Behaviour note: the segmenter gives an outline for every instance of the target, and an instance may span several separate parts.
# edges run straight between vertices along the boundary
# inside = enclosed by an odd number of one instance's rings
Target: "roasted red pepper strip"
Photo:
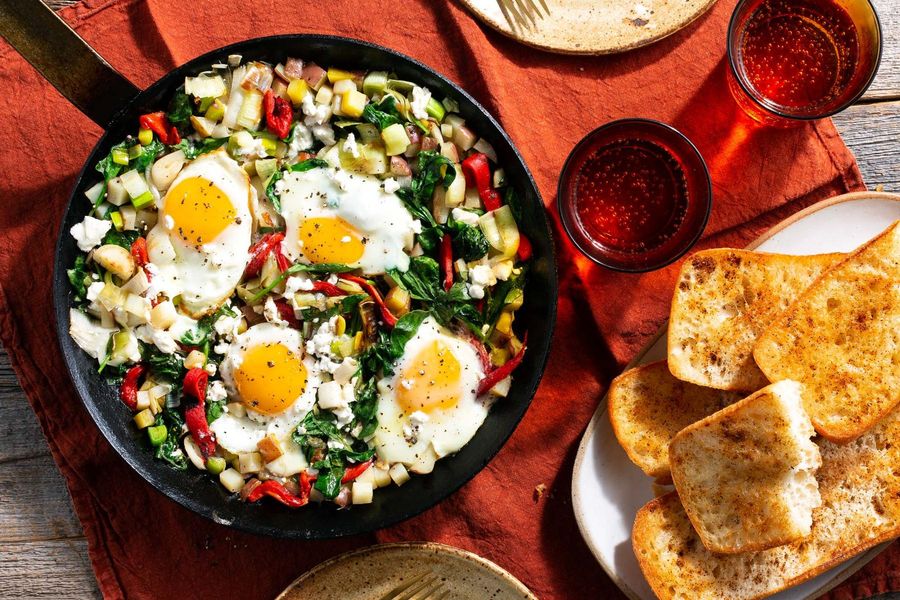
[[[528,261],[531,257],[533,253],[533,249],[530,241],[525,235],[520,233],[519,241],[519,245],[517,251],[517,255],[520,261]]]
[[[269,131],[281,139],[286,138],[290,132],[290,128],[293,117],[293,110],[289,102],[278,96],[277,97],[271,89],[264,94],[263,104],[266,120],[266,126]]]
[[[346,292],[335,285],[324,281],[314,281],[312,291],[317,293],[321,293],[330,297],[347,296],[347,292]]]
[[[340,483],[348,483],[353,481],[357,478],[370,467],[374,459],[367,460],[368,461],[346,468],[343,476]]]
[[[277,266],[282,273],[287,270],[291,266],[291,262],[284,254],[282,250],[281,245],[276,245],[274,249]]]
[[[189,369],[183,381],[183,395],[186,401],[185,406],[185,421],[192,437],[198,446],[204,458],[207,458],[215,452],[216,446],[215,436],[209,428],[205,410],[205,402],[208,379],[208,373],[202,368]]]
[[[124,404],[133,410],[137,410],[137,402],[138,384],[140,379],[147,370],[145,365],[139,364],[130,368],[126,373],[121,384],[119,396]]]
[[[452,241],[449,233],[445,233],[442,239],[441,246],[441,265],[444,275],[444,279],[443,284],[445,291],[449,291],[453,284],[453,262]]]
[[[300,328],[300,323],[295,314],[293,307],[285,300],[281,299],[282,300],[275,300],[274,302],[279,312],[279,316],[293,328]]]
[[[298,508],[306,505],[309,500],[309,496],[299,496],[293,494],[285,488],[283,484],[275,480],[266,480],[254,488],[246,497],[247,502],[255,502],[261,499],[265,495],[269,496],[289,507],[294,508]]]
[[[160,111],[143,115],[139,118],[140,128],[152,130],[164,145],[174,145],[179,143],[181,139],[179,134],[176,128],[170,124],[166,116],[165,112]]]
[[[498,209],[501,205],[500,195],[493,189],[489,164],[487,156],[482,153],[476,153],[471,155],[463,161],[461,166],[467,182],[468,186],[473,187],[478,190],[482,202],[488,211],[492,211]]]
[[[341,274],[339,278],[358,284],[373,300],[379,308],[383,321],[388,327],[392,328],[397,324],[397,319],[389,310],[379,292],[369,281],[357,276],[345,274]]]
[[[243,273],[243,279],[254,277],[259,274],[265,261],[276,246],[278,246],[284,238],[284,234],[280,232],[266,234],[261,238],[249,249],[250,259]]]
[[[145,237],[139,237],[131,244],[130,252],[137,266],[144,270],[148,281],[152,280],[152,275],[145,267],[150,262],[148,252],[147,243]]]
[[[299,475],[299,483],[300,497],[308,499],[311,493],[313,483],[314,479],[310,477],[306,471],[301,471]]]
[[[477,391],[478,395],[484,394],[492,388],[498,383],[510,375],[519,365],[522,361],[527,345],[527,331],[523,340],[523,346],[515,356],[504,364],[487,374],[480,384]]]

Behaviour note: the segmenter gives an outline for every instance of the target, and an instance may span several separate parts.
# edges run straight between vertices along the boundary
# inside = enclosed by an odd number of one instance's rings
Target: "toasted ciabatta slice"
[[[843,255],[789,256],[730,249],[716,249],[698,252],[684,262],[675,290],[668,327],[668,365],[677,378],[707,387],[751,393],[770,383],[753,361],[752,352],[758,334],[816,278]]]
[[[608,408],[613,430],[620,444],[630,459],[648,475],[662,481],[669,481],[668,445],[673,436],[687,426],[738,400],[740,396],[735,393],[701,387],[677,379],[671,375],[665,360],[633,368],[623,373],[613,380],[608,393]]]
[[[804,383],[806,408],[817,431],[829,440],[840,443],[852,440],[868,430],[900,402],[900,220],[884,232],[852,253],[821,276],[781,315],[761,335],[754,350],[755,361],[770,380],[793,379]]]
[[[900,411],[895,411],[868,433],[848,445],[838,445],[819,439],[823,463],[817,474],[822,505],[814,511],[812,531],[806,539],[760,552],[733,555],[712,553],[702,544],[675,491],[651,501],[638,512],[633,531],[633,548],[645,577],[660,599],[697,600],[713,599],[750,600],[766,597],[786,588],[803,582],[869,548],[900,535],[900,446]]]
[[[800,384],[784,379],[685,428],[672,439],[669,450],[672,478],[686,512],[704,545],[715,553],[736,553],[764,550],[801,539],[810,533],[813,511],[821,503],[815,473],[821,464],[819,448],[811,439],[815,432],[808,416],[804,411]]]

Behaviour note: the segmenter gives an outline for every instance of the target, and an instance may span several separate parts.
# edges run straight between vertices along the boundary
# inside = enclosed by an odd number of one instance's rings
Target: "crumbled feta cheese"
[[[346,152],[350,154],[355,158],[360,158],[360,152],[358,144],[353,133],[350,133],[345,140],[341,148]]]
[[[86,291],[86,297],[89,302],[96,300],[102,290],[105,286],[105,283],[99,281],[90,284]]]
[[[411,110],[414,116],[418,119],[423,120],[428,118],[426,110],[427,105],[431,98],[431,93],[427,88],[415,86],[412,91],[412,99],[410,103]]]
[[[342,169],[338,169],[332,172],[329,172],[329,175],[334,182],[339,186],[342,191],[347,191],[352,184],[353,176],[348,172]]]
[[[309,150],[312,146],[314,141],[313,135],[309,128],[302,123],[297,122],[294,126],[292,139],[287,148],[286,157],[289,160],[296,158],[301,151]]]
[[[170,231],[174,229],[175,225],[175,223],[174,219],[171,215],[167,214],[166,214],[164,218],[164,224],[166,229],[170,230]]]
[[[491,266],[487,264],[478,264],[468,270],[468,279],[471,284],[485,288],[496,284],[497,280]]]
[[[116,331],[115,329],[103,327],[78,310],[70,309],[70,324],[69,333],[78,346],[93,358],[98,359],[105,357],[110,335]]]
[[[484,298],[484,289],[482,286],[476,285],[469,283],[466,288],[469,298],[477,300]]]
[[[139,340],[147,344],[154,344],[159,350],[165,354],[173,354],[178,350],[178,346],[172,335],[166,331],[153,328],[151,325],[141,325],[135,329],[135,333]]]
[[[334,325],[335,319],[333,318],[318,327],[315,333],[306,343],[306,350],[308,354],[316,356],[322,356],[331,357],[331,343],[335,340],[334,329]]]
[[[316,125],[312,126],[311,131],[315,139],[322,143],[323,145],[328,146],[334,145],[336,141],[334,132],[331,126],[326,124]]]
[[[494,277],[499,281],[504,281],[508,280],[512,273],[513,267],[513,262],[510,260],[505,260],[497,263],[493,268]]]
[[[316,104],[313,95],[308,92],[304,97],[301,105],[301,109],[306,118],[304,120],[305,125],[309,126],[325,124],[332,116],[332,109],[330,104]]]
[[[452,208],[451,215],[454,221],[460,222],[470,226],[478,226],[478,215],[474,212],[459,208]]]
[[[206,400],[213,402],[221,401],[227,399],[227,392],[224,383],[218,379],[209,383]]]
[[[308,277],[304,275],[296,275],[294,276],[290,276],[285,282],[285,291],[283,295],[286,298],[291,298],[299,291],[312,291],[314,286],[312,280]]]
[[[228,351],[230,347],[229,343],[222,341],[214,346],[213,351],[218,354],[225,355]]]
[[[84,252],[88,252],[94,248],[101,244],[103,238],[112,226],[111,221],[97,219],[90,216],[86,216],[83,221],[75,225],[70,228],[70,233],[77,243],[79,249]]]
[[[392,194],[399,190],[400,186],[396,179],[391,177],[384,180],[383,184],[385,193]]]
[[[266,301],[264,306],[263,313],[264,318],[270,323],[282,326],[287,326],[287,322],[281,318],[278,308],[271,296],[269,296]]]
[[[339,384],[344,385],[351,382],[352,379],[358,368],[358,363],[353,357],[346,357],[339,365],[333,373],[334,381],[338,382]]]
[[[238,330],[240,326],[241,320],[240,316],[231,316],[227,314],[223,314],[214,322],[213,326],[214,330],[218,336],[222,337],[229,341],[238,335]]]
[[[414,411],[409,417],[410,424],[414,426],[414,427],[418,427],[425,423],[429,421],[429,415],[421,411]]]

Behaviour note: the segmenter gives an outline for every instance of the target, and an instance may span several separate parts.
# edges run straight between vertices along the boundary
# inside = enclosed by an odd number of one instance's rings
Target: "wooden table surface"
[[[51,458],[42,433],[10,366],[6,354],[0,350],[0,491],[0,553],[0,598],[95,598],[99,595],[87,555],[86,542],[80,525],[72,510],[64,483]],[[900,3],[896,0],[875,0],[882,22],[885,40],[883,61],[876,80],[859,103],[833,118],[847,144],[856,155],[865,180],[871,189],[882,185],[886,191],[900,192]],[[56,8],[71,4],[73,0],[44,0]]]

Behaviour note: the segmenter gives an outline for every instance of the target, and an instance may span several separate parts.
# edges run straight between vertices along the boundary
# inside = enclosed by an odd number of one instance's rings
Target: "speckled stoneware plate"
[[[604,396],[581,442],[574,466],[572,490],[574,512],[583,537],[602,567],[630,599],[651,600],[655,598],[640,570],[632,550],[631,531],[637,511],[654,496],[653,481],[629,460],[613,434]],[[749,245],[748,249],[776,253],[800,255],[851,251],[885,229],[900,218],[900,195],[875,192],[861,192],[842,195],[816,204],[789,217]],[[884,544],[860,554],[806,582],[772,596],[776,600],[805,600],[816,598],[841,582],[863,566],[888,545]],[[666,329],[664,326],[658,334],[631,363],[628,368],[662,359],[666,356]]]
[[[321,563],[295,580],[276,600],[381,600],[406,582],[423,575],[441,580],[442,586],[431,596],[457,600],[538,600],[527,587],[497,565],[472,553],[446,545],[428,542],[412,542],[377,545],[346,553]]]
[[[692,22],[712,6],[716,0],[462,0],[463,4],[480,19],[494,29],[527,45],[557,53],[597,55],[617,53],[647,45],[674,33]],[[533,25],[524,26],[514,17],[514,6],[533,4],[538,10]]]

